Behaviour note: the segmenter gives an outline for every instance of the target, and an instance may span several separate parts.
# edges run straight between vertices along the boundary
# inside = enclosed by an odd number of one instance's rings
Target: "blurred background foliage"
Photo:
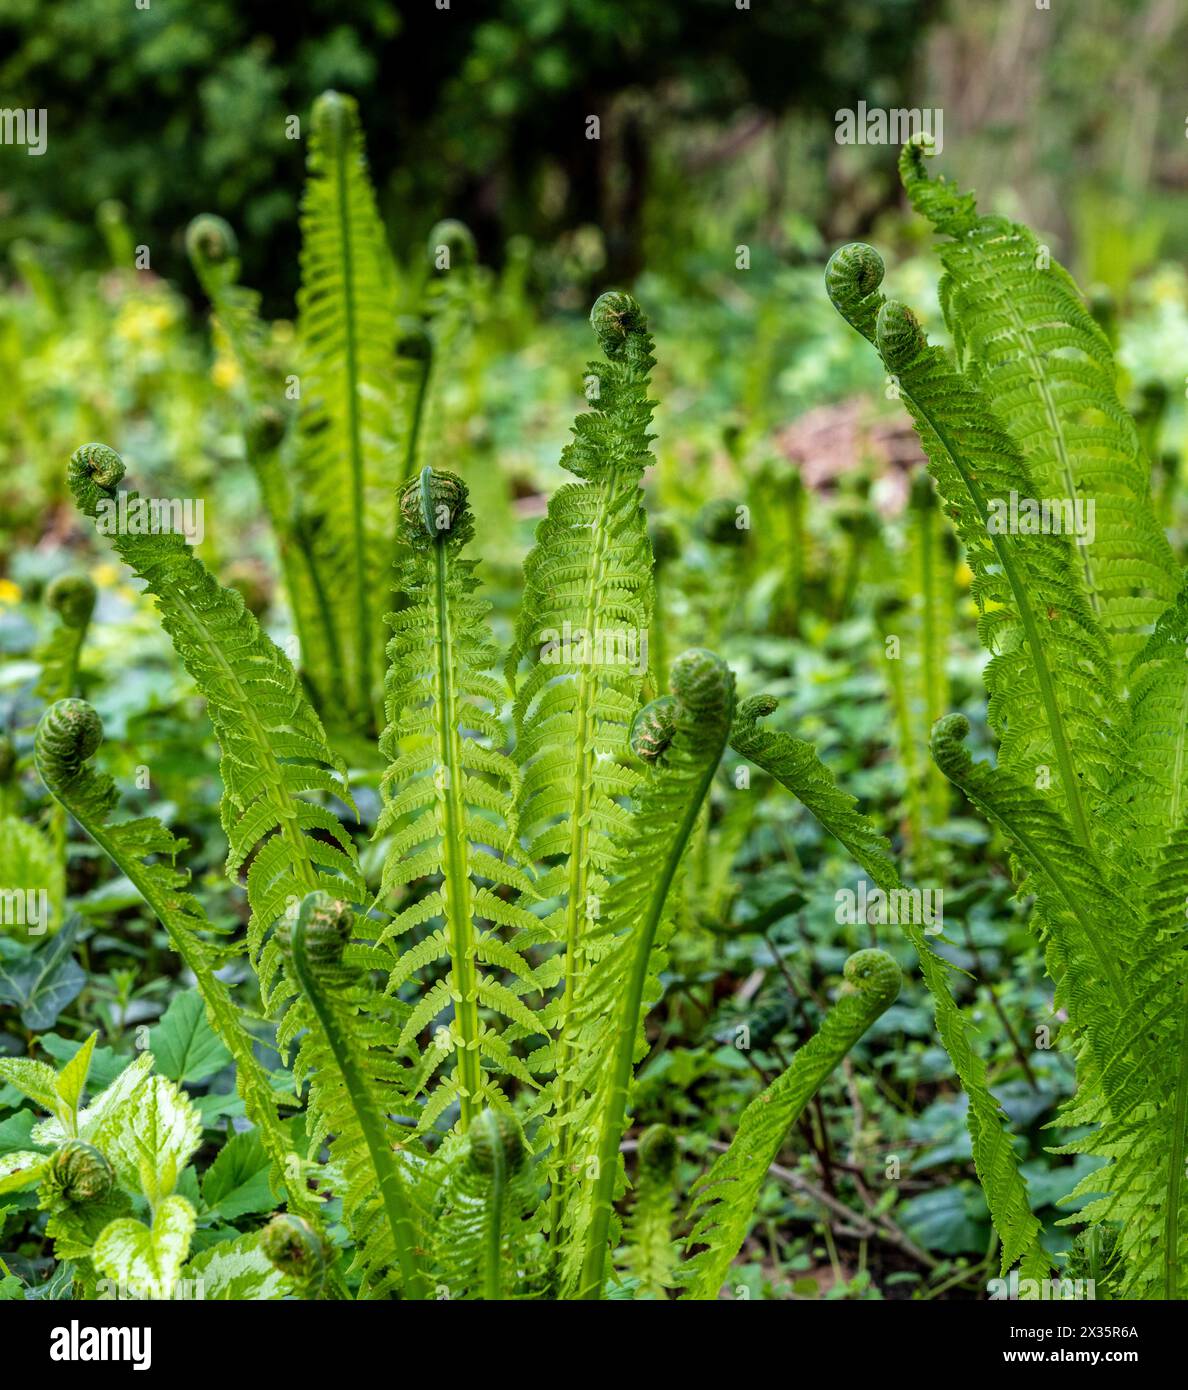
[[[926,521],[908,501],[920,453],[872,355],[827,304],[820,275],[830,249],[857,235],[881,246],[897,296],[924,306],[930,333],[943,335],[926,233],[903,210],[892,147],[836,144],[834,112],[858,105],[944,109],[942,169],[992,209],[1029,222],[1075,274],[1118,349],[1122,394],[1140,423],[1164,520],[1182,557],[1188,532],[1182,475],[1188,371],[1188,159],[1182,77],[1188,14],[1178,0],[1083,0],[1078,6],[931,0],[752,1],[462,0],[305,0],[300,6],[215,0],[0,1],[0,106],[47,109],[46,155],[0,145],[0,717],[18,762],[0,770],[0,806],[34,821],[48,811],[28,764],[50,581],[70,569],[89,572],[100,591],[78,678],[107,725],[109,762],[133,811],[157,815],[192,840],[196,888],[220,922],[242,916],[242,897],[222,880],[216,752],[196,697],[143,597],[63,501],[65,459],[88,438],[117,445],[146,494],[206,498],[205,560],[243,593],[279,641],[290,631],[271,541],[243,451],[240,385],[185,260],[184,229],[197,212],[221,213],[238,232],[245,283],[261,289],[277,356],[290,353],[305,142],[285,130],[328,85],[356,94],[390,240],[410,282],[429,276],[425,234],[442,214],[474,229],[480,257],[444,379],[439,463],[463,473],[472,488],[484,576],[504,630],[521,592],[519,565],[551,490],[592,351],[585,311],[609,283],[633,287],[656,332],[656,465],[648,479],[664,644],[718,646],[748,692],[765,687],[889,834],[910,870],[945,884],[946,955],[968,972],[960,991],[1021,1144],[1051,1250],[1067,1248],[1055,1204],[1079,1177],[1042,1130],[1072,1082],[1067,1058],[1032,1046],[1033,1028],[1059,1024],[1002,848],[957,799],[928,781],[915,673],[885,660],[884,636],[920,621],[916,562]],[[793,1141],[793,1177],[774,1177],[738,1279],[756,1295],[949,1297],[979,1293],[994,1252],[955,1084],[914,978]],[[686,1180],[808,1030],[859,930],[836,922],[833,891],[855,873],[790,798],[718,800],[714,829],[691,856],[686,911],[640,1092],[640,1122],[665,1121],[695,1137]],[[87,979],[54,1026],[71,1039],[100,1026],[105,1046],[129,1050],[129,1028],[159,1018],[183,981],[135,895],[75,836],[70,887]],[[960,554],[943,542],[947,700],[970,715],[986,752],[974,607]],[[4,1016],[0,1051],[66,1045],[56,1033],[38,1039]],[[887,1157],[902,1159],[902,1179],[885,1182]]]

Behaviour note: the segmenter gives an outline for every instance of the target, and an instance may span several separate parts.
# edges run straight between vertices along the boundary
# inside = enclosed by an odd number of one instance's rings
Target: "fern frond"
[[[156,598],[162,625],[205,699],[221,752],[220,768],[224,789],[219,815],[229,843],[227,871],[233,878],[248,861],[247,890],[252,913],[248,942],[266,997],[277,967],[276,954],[265,945],[266,934],[290,903],[319,888],[360,903],[365,895],[353,842],[331,809],[304,799],[311,792],[344,800],[353,810],[343,768],[329,747],[320,721],[308,703],[288,658],[265,635],[237,592],[221,588],[178,533],[143,534],[118,530],[109,536],[112,546]],[[98,517],[102,507],[114,507],[125,466],[115,451],[100,443],[82,446],[70,459],[69,482],[77,504],[85,516]]]
[[[173,948],[194,977],[211,1026],[236,1063],[236,1086],[273,1166],[273,1180],[293,1211],[310,1216],[318,1205],[302,1181],[292,1181],[294,1153],[276,1112],[274,1094],[227,989],[216,973],[238,955],[237,947],[218,937],[194,896],[185,889],[190,875],[174,866],[175,857],[188,846],[153,817],[113,823],[112,816],[118,795],[112,778],[96,772],[89,764],[104,735],[95,709],[82,700],[68,699],[55,703],[41,718],[34,743],[37,771],[50,794],[76,820],[141,894],[163,927]]]
[[[533,861],[542,868],[536,888],[542,901],[557,902],[544,923],[552,939],[564,948],[564,993],[547,1016],[557,1029],[557,1076],[548,1093],[554,1240],[571,1178],[569,1159],[573,1109],[585,1097],[573,1087],[570,1067],[577,982],[590,966],[587,950],[594,907],[606,892],[617,843],[627,844],[629,821],[622,804],[640,777],[625,754],[630,726],[638,708],[647,663],[644,649],[652,608],[652,557],[642,505],[641,476],[651,460],[649,380],[654,361],[645,317],[631,296],[613,291],[597,299],[590,322],[607,360],[586,365],[590,411],[578,416],[560,463],[580,480],[555,492],[525,565],[525,589],[507,670],[516,693],[515,708],[518,754],[524,777],[518,799],[519,823]]]
[[[429,992],[404,1028],[404,1045],[442,1012],[445,994],[454,1006],[448,1033],[439,1028],[416,1077],[417,1089],[427,1088],[450,1050],[457,1060],[450,1078],[436,1082],[459,1102],[461,1128],[468,1129],[484,1105],[507,1106],[498,1077],[509,1072],[531,1087],[537,1083],[482,1016],[485,1011],[518,1026],[521,1035],[544,1034],[544,1028],[520,1000],[523,993],[541,988],[516,938],[538,936],[540,922],[525,907],[535,896],[516,841],[514,796],[520,774],[500,747],[505,737],[498,718],[502,689],[490,674],[497,656],[485,622],[489,604],[477,597],[476,563],[461,556],[474,531],[465,486],[455,475],[426,468],[400,492],[401,538],[408,549],[397,580],[406,605],[388,618],[392,629],[385,694],[387,724],[380,745],[389,765],[380,785],[384,803],[375,838],[388,838],[380,895],[406,890],[377,944],[392,951],[389,991],[444,958],[450,963],[443,990]],[[425,1128],[439,1115],[442,1104],[430,1098],[421,1119]],[[427,927],[429,933],[399,953],[400,937]],[[500,928],[512,931],[510,941],[499,937]]]
[[[1186,1221],[1183,1164],[1188,1113],[1188,1038],[1184,1025],[1184,954],[1188,944],[1182,904],[1188,899],[1188,830],[1182,827],[1167,845],[1148,883],[1138,885],[1149,905],[1145,919],[1134,903],[1134,883],[1110,875],[1104,878],[1082,852],[1060,813],[1011,770],[974,764],[963,744],[969,725],[962,715],[949,715],[934,730],[933,750],[938,764],[984,814],[1008,835],[1025,888],[1035,894],[1050,972],[1057,981],[1056,1005],[1067,1010],[1077,1055],[1078,1092],[1060,1115],[1063,1126],[1093,1125],[1092,1133],[1060,1151],[1100,1154],[1110,1162],[1084,1179],[1073,1195],[1109,1194],[1083,1208],[1077,1221],[1121,1220],[1126,1289],[1166,1287],[1165,1297],[1182,1297]]]
[[[1002,1109],[988,1088],[985,1062],[974,1049],[965,1018],[953,998],[947,963],[936,953],[919,922],[901,923],[918,956],[924,981],[934,1001],[937,1031],[969,1100],[967,1119],[975,1165],[1002,1247],[1002,1270],[1021,1261],[1025,1277],[1046,1278],[1050,1265],[1039,1241],[1040,1224],[1031,1209],[1026,1182],[1021,1173]],[[743,703],[730,740],[733,749],[777,779],[849,853],[878,887],[888,894],[904,890],[886,841],[858,809],[854,798],[837,787],[831,772],[821,762],[813,746],[784,732],[762,729],[757,722],[777,708],[775,699],[761,695]]]
[[[344,1162],[344,1213],[358,1241],[356,1264],[374,1284],[391,1258],[398,1264],[405,1298],[420,1299],[426,1294],[418,1251],[421,1245],[403,1177],[392,1149],[400,1134],[387,1113],[385,1077],[376,1078],[369,1065],[374,1060],[360,1044],[359,1022],[337,997],[339,991],[349,987],[353,973],[346,947],[355,923],[350,906],[316,891],[304,897],[284,942],[296,978],[313,1015],[323,1043],[333,1058],[335,1076],[324,1067],[318,1077],[324,1089],[341,1087],[340,1111],[349,1106],[355,1124],[340,1124],[340,1136],[357,1131],[363,1143],[341,1141],[335,1151],[335,1160]],[[381,1238],[376,1231],[382,1215],[387,1227]],[[311,1054],[305,1049],[302,1062],[307,1064]]]
[[[1150,855],[1161,847],[1170,827],[1179,826],[1188,807],[1188,659],[1188,577],[1186,573],[1176,600],[1160,617],[1143,648],[1136,654],[1128,675],[1129,695],[1124,745],[1128,751],[1128,763],[1114,799],[1127,809],[1130,850]]]
[[[670,676],[671,694],[640,711],[632,738],[633,751],[653,766],[640,788],[631,822],[630,846],[589,935],[584,967],[574,989],[572,1069],[575,1095],[591,1099],[575,1108],[568,1152],[582,1161],[595,1159],[594,1176],[587,1193],[574,1187],[566,1214],[570,1229],[566,1278],[571,1277],[573,1255],[580,1251],[582,1262],[576,1296],[586,1299],[601,1298],[616,1188],[623,1176],[619,1146],[626,1123],[634,1063],[647,1051],[642,1019],[661,993],[659,978],[672,925],[670,892],[725,748],[734,714],[734,677],[729,668],[710,652],[693,649],[676,658]]]
[[[868,948],[851,955],[845,963],[843,991],[815,1033],[780,1077],[746,1107],[730,1147],[695,1186],[691,1212],[695,1220],[687,1245],[701,1248],[681,1268],[680,1277],[691,1299],[716,1299],[732,1262],[747,1236],[769,1167],[776,1159],[788,1132],[826,1079],[872,1024],[897,999],[901,981],[900,967],[884,952]]]
[[[1087,310],[1071,278],[1028,228],[999,217],[977,216],[972,197],[958,193],[946,180],[929,178],[925,161],[934,153],[931,138],[921,134],[904,145],[898,166],[912,204],[949,238],[938,250],[945,272],[939,297],[961,361],[969,371],[975,363],[980,387],[1002,428],[1014,439],[1038,488],[1033,497],[1094,503],[1093,537],[1078,539],[1075,564],[1092,612],[1107,637],[1121,676],[1178,587],[1178,568],[1150,500],[1150,462],[1143,452],[1135,425],[1118,400],[1115,384],[1117,372],[1109,342]]]
[[[215,338],[226,346],[239,371],[239,392],[246,421],[243,433],[246,457],[256,479],[275,540],[282,574],[297,633],[304,678],[322,712],[331,718],[343,707],[342,662],[334,614],[313,553],[311,520],[303,514],[303,503],[287,456],[290,422],[279,372],[268,359],[266,330],[259,314],[259,294],[238,284],[239,266],[235,233],[223,219],[205,213],[193,219],[186,232],[186,245],[194,271],[214,310]]]
[[[245,865],[250,918],[246,942],[267,1013],[281,1020],[277,1042],[287,1048],[309,1022],[304,1009],[287,1007],[300,992],[272,928],[307,894],[321,890],[333,899],[362,903],[366,896],[353,841],[329,806],[306,799],[309,793],[342,800],[354,811],[341,762],[337,760],[286,656],[263,634],[237,592],[221,588],[177,533],[137,534],[116,531],[110,542],[156,597],[162,624],[202,694],[220,747],[223,789],[220,816],[229,844],[227,872],[234,880]],[[316,1143],[332,1134],[331,1154],[358,1155],[364,1138],[313,1030],[298,1053],[298,1071],[313,1078],[306,1122]],[[395,1084],[402,1072],[395,1052],[394,1011],[368,989],[351,998],[354,1036],[364,1045],[368,1066]],[[70,485],[82,513],[95,517],[102,503],[112,504],[125,468],[117,453],[96,443],[75,451],[69,470]],[[378,1269],[386,1255],[370,1238],[374,1231],[359,1230],[360,1258]],[[341,1165],[356,1191],[367,1190],[350,1156]]]
[[[998,422],[975,379],[957,372],[947,354],[929,345],[912,311],[881,296],[882,261],[870,247],[854,246],[835,252],[825,276],[837,310],[875,344],[913,419],[941,497],[947,505],[974,575],[973,594],[980,608],[979,635],[993,655],[984,673],[990,696],[989,721],[1001,740],[1000,760],[1035,776],[1047,768],[1066,803],[1073,831],[1088,851],[1094,847],[1095,816],[1115,779],[1118,750],[1114,732],[1123,718],[1107,641],[1088,607],[1066,535],[1018,534],[991,525],[990,500],[1039,495],[1018,446]]]
[[[298,297],[303,407],[299,423],[298,471],[304,511],[326,592],[344,598],[336,610],[348,711],[357,720],[368,724],[382,680],[383,623],[393,564],[395,518],[392,482],[398,470],[394,392],[393,357],[397,323],[395,271],[371,188],[355,101],[335,92],[325,92],[314,105],[305,196],[302,205],[301,286]]]
[[[486,1109],[476,1117],[443,1185],[434,1232],[434,1252],[438,1285],[453,1299],[481,1297],[487,1302],[538,1295],[541,1260],[540,1236],[533,1232],[530,1218],[539,1201],[532,1163],[528,1159],[523,1135],[515,1117],[506,1111]]]

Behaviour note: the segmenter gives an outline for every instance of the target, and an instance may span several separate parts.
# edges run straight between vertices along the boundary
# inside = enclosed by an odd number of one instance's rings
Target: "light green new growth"
[[[634,1065],[646,1050],[642,1034],[642,1018],[660,995],[659,976],[672,926],[670,892],[730,735],[735,705],[734,674],[713,654],[696,649],[683,653],[671,666],[670,695],[640,711],[632,737],[633,751],[652,766],[638,793],[630,856],[625,859],[590,934],[588,961],[574,987],[573,1069],[576,1094],[590,1096],[588,1104],[576,1111],[570,1152],[595,1158],[590,1194],[575,1194],[569,1217],[575,1237],[585,1248],[576,1294],[583,1299],[601,1298],[616,1184],[621,1176],[620,1142],[626,1122]]]
[[[607,890],[617,842],[626,843],[630,821],[620,802],[632,793],[639,775],[624,756],[630,724],[637,710],[645,672],[642,646],[651,618],[651,552],[642,505],[641,480],[650,458],[652,342],[642,310],[628,294],[610,291],[595,302],[589,320],[607,360],[586,364],[587,397],[592,409],[578,416],[560,462],[581,481],[557,489],[524,567],[524,593],[507,668],[514,690],[517,749],[523,777],[518,799],[518,821],[532,859],[543,867],[536,889],[541,900],[558,902],[544,923],[563,951],[564,990],[544,1016],[556,1036],[556,1076],[545,1097],[551,1109],[553,1243],[559,1243],[578,1112],[589,1091],[574,1084],[575,1012],[578,988],[589,967],[589,937],[595,926],[595,907]]]
[[[394,406],[394,355],[397,327],[397,278],[367,173],[363,139],[353,98],[327,91],[313,105],[307,179],[302,208],[301,288],[298,297],[302,404],[296,478],[312,550],[335,616],[344,671],[346,713],[364,728],[371,725],[382,681],[383,626],[395,553],[393,487],[399,432]]]
[[[1021,1261],[1027,1277],[1046,1279],[1051,1265],[1040,1243],[1040,1224],[1033,1212],[1001,1107],[988,1088],[985,1063],[973,1048],[964,1016],[953,999],[949,966],[934,950],[919,921],[900,924],[919,957],[922,975],[934,1002],[937,1031],[969,1099],[967,1118],[976,1169],[1002,1246],[1002,1269]],[[796,796],[825,829],[836,837],[877,886],[887,894],[904,889],[887,842],[857,808],[855,799],[837,787],[831,772],[822,764],[812,745],[783,732],[763,729],[758,721],[774,711],[777,701],[761,695],[743,703],[730,741],[734,750],[766,771]]]
[[[82,700],[57,701],[42,717],[36,733],[35,754],[38,773],[49,792],[124,873],[158,918],[172,945],[194,977],[212,1028],[236,1062],[238,1087],[246,1109],[273,1164],[273,1180],[295,1212],[310,1212],[315,1202],[301,1181],[292,1181],[292,1148],[277,1116],[274,1095],[225,984],[216,976],[240,951],[235,945],[219,939],[196,898],[186,890],[189,874],[174,867],[175,856],[188,845],[151,817],[115,823],[111,822],[118,795],[113,780],[89,765],[102,740],[102,726],[93,708]]]
[[[973,763],[963,744],[968,722],[955,714],[937,722],[931,745],[937,765],[1008,838],[1020,888],[1036,896],[1035,918],[1066,1025],[1061,1035],[1076,1057],[1078,1089],[1060,1121],[1089,1131],[1064,1149],[1106,1158],[1072,1195],[1102,1194],[1072,1219],[1116,1224],[1121,1296],[1183,1297],[1188,1246],[1188,1203],[1183,1174],[1188,1116],[1188,1034],[1184,1018],[1185,806],[1188,802],[1188,603],[1150,498],[1149,469],[1132,422],[1116,400],[1113,354],[1067,274],[1025,228],[977,214],[973,198],[924,173],[929,143],[917,139],[904,150],[900,167],[913,202],[946,236],[941,298],[958,359],[930,346],[910,310],[881,296],[882,262],[869,246],[844,247],[830,260],[826,285],[841,314],[877,347],[921,435],[933,477],[965,548],[982,617],[978,629],[992,656],[985,670],[991,727],[999,736],[997,767]],[[1001,524],[1011,496],[1081,504],[1080,522],[1094,506],[1093,530]]]
[[[681,1268],[681,1282],[688,1285],[688,1298],[715,1299],[746,1236],[769,1168],[776,1159],[790,1129],[826,1079],[877,1018],[894,1002],[900,990],[901,972],[893,959],[883,951],[868,948],[851,955],[844,965],[844,990],[810,1041],[801,1048],[785,1072],[746,1107],[730,1147],[695,1186],[691,1214],[695,1222],[686,1244],[697,1251]]]
[[[438,1028],[423,1052],[408,1091],[415,1097],[454,1053],[454,1074],[439,1084],[421,1113],[420,1129],[431,1127],[454,1099],[459,1103],[459,1126],[467,1129],[485,1105],[507,1105],[495,1075],[504,1074],[535,1088],[533,1075],[504,1038],[480,1017],[480,1009],[494,1013],[540,1044],[546,1040],[543,1022],[523,1003],[524,994],[543,990],[523,950],[543,937],[539,920],[524,907],[536,898],[516,838],[515,795],[519,769],[500,748],[506,739],[498,717],[504,691],[491,673],[498,659],[485,622],[489,604],[476,596],[475,562],[461,556],[474,531],[465,486],[455,475],[426,468],[400,492],[401,536],[406,551],[397,580],[406,605],[387,617],[392,629],[385,694],[387,723],[380,745],[388,764],[381,786],[385,804],[374,834],[386,846],[380,900],[402,889],[405,895],[376,943],[392,953],[388,989],[392,993],[442,958],[449,958],[450,972],[425,992],[405,1023],[398,1045],[406,1048],[452,1003],[454,1017],[448,1030]],[[400,953],[401,937],[428,925],[430,931]],[[501,926],[515,933],[509,941],[498,934]]]

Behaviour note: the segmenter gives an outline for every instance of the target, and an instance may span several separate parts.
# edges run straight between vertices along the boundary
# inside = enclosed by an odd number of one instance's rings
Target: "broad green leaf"
[[[95,1045],[92,1049],[87,1079],[94,1094],[101,1091],[113,1083],[129,1064],[129,1057],[116,1052],[113,1048]],[[38,1038],[38,1045],[60,1068],[76,1056],[80,1049],[80,1044],[75,1040],[65,1038],[55,1032],[41,1034]]]
[[[150,1046],[157,1060],[157,1073],[176,1082],[200,1082],[225,1067],[231,1060],[231,1055],[209,1025],[201,995],[195,992],[177,994],[158,1025],[151,1030]]]
[[[89,1071],[91,1059],[98,1035],[97,1031],[92,1033],[62,1070],[56,1080],[56,1092],[72,1115],[77,1111],[82,1098]]]
[[[183,1092],[165,1077],[152,1076],[137,1096],[135,1104],[123,1106],[119,1112],[119,1123],[111,1126],[103,1150],[110,1160],[122,1185],[133,1191],[140,1190],[153,1205],[173,1192],[179,1174],[201,1142],[202,1126],[198,1113]]]
[[[28,1149],[33,1145],[32,1132],[38,1121],[32,1110],[22,1109],[0,1124],[0,1155],[6,1154]]]
[[[0,1058],[0,1079],[14,1086],[43,1109],[52,1114],[58,1110],[57,1075],[53,1068],[44,1063],[26,1058],[10,1058]]]
[[[210,1211],[228,1221],[249,1213],[261,1213],[273,1210],[278,1203],[269,1184],[270,1160],[256,1131],[250,1130],[233,1136],[220,1152],[204,1176],[202,1183],[202,1197]]]
[[[259,1233],[251,1233],[233,1241],[222,1242],[197,1255],[186,1267],[183,1278],[199,1282],[202,1300],[263,1300],[278,1299],[293,1291],[286,1277],[269,1262],[259,1247]]]
[[[187,1255],[195,1224],[195,1210],[183,1197],[169,1196],[156,1207],[152,1227],[132,1218],[122,1218],[109,1223],[95,1242],[91,1260],[100,1274],[119,1283],[144,1298],[158,1300],[171,1298]]]

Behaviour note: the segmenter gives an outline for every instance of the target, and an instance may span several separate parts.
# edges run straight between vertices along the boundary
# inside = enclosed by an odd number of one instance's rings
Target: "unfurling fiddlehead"
[[[115,1184],[115,1174],[111,1164],[101,1151],[90,1144],[80,1140],[68,1140],[55,1151],[45,1168],[42,1180],[43,1194],[69,1204],[81,1204],[101,1201],[109,1195]]]
[[[42,781],[59,806],[71,814],[140,893],[163,926],[173,947],[195,979],[212,1029],[236,1061],[238,1088],[247,1111],[273,1164],[273,1177],[295,1212],[311,1212],[316,1203],[302,1181],[293,1178],[289,1164],[292,1147],[277,1116],[274,1093],[227,988],[216,972],[226,965],[234,952],[218,937],[195,897],[186,890],[188,874],[174,867],[173,859],[188,846],[153,817],[113,823],[117,792],[112,778],[95,772],[88,763],[103,741],[103,726],[94,708],[81,699],[58,700],[42,717],[35,736],[35,762]]]
[[[316,1298],[323,1288],[334,1257],[334,1248],[313,1222],[301,1216],[283,1213],[272,1218],[260,1234],[260,1244],[262,1251],[271,1264],[288,1278],[298,1296],[307,1299]]]
[[[696,1220],[688,1241],[689,1248],[702,1247],[681,1269],[681,1281],[688,1286],[687,1298],[716,1299],[730,1265],[746,1237],[768,1169],[777,1157],[786,1135],[825,1080],[878,1017],[893,1003],[900,989],[901,969],[887,953],[869,948],[851,955],[845,964],[842,993],[810,1041],[799,1050],[788,1069],[746,1107],[731,1146],[696,1185],[691,1211]]]
[[[670,676],[672,734],[638,795],[630,854],[604,905],[605,920],[591,933],[599,958],[577,1000],[578,1029],[591,1029],[593,1037],[575,1058],[578,1069],[594,1068],[590,1139],[595,1143],[596,1168],[589,1204],[579,1215],[579,1227],[586,1223],[578,1296],[587,1299],[601,1298],[615,1191],[620,1172],[619,1147],[626,1121],[634,1061],[644,1051],[640,1035],[643,1012],[659,994],[660,957],[670,929],[668,896],[730,735],[735,706],[734,673],[713,653],[695,648],[676,658]]]
[[[422,1299],[425,1290],[417,1252],[418,1241],[405,1190],[386,1131],[385,1120],[355,1054],[355,1041],[350,1028],[339,1015],[334,993],[342,981],[344,949],[353,925],[353,915],[348,904],[330,900],[323,893],[311,893],[303,899],[288,933],[285,945],[292,969],[326,1039],[354,1111],[369,1154],[401,1273],[405,1298]]]

